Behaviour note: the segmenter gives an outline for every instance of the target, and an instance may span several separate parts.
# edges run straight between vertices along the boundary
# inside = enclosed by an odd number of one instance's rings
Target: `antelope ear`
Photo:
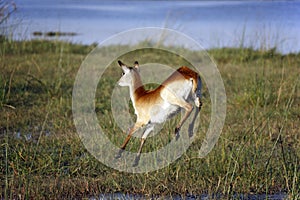
[[[118,63],[120,67],[122,67],[127,66],[119,60],[118,59]]]
[[[138,61],[135,61],[134,63],[134,67],[137,69],[139,69],[139,65]]]

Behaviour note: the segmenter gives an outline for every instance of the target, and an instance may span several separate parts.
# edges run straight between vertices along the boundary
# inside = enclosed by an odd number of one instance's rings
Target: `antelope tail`
[[[193,91],[195,95],[195,103],[196,105],[199,109],[200,111],[202,104],[201,100],[202,96],[202,83],[201,79],[199,75],[198,74],[196,79],[194,79],[193,84]]]

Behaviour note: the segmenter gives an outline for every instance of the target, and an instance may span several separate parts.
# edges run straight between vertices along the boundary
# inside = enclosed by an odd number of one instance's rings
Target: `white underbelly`
[[[162,96],[166,95],[163,97],[164,101],[162,104],[158,105],[153,105],[150,112],[151,120],[152,123],[162,123],[166,121],[166,120],[174,115],[175,112],[179,110],[179,106],[172,104],[168,102],[168,94],[172,94],[178,98],[187,101],[187,99],[192,89],[192,81],[186,80],[187,81],[179,82],[175,82],[168,85],[163,89],[167,92],[165,93],[163,92]]]
[[[157,105],[153,106],[150,112],[151,120],[152,123],[162,123],[166,121],[170,116],[176,112],[179,108],[178,106],[169,104],[168,102],[165,102],[161,105]]]

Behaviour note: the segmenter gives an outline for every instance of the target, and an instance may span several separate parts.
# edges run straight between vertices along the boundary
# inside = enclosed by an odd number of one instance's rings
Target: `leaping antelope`
[[[198,108],[190,126],[194,123],[196,117],[200,110],[202,105],[201,98],[201,91],[202,83],[199,74],[185,66],[183,66],[169,76],[160,86],[153,90],[146,90],[142,83],[139,71],[139,65],[137,61],[134,63],[134,67],[130,67],[119,61],[118,62],[123,71],[122,76],[118,82],[119,86],[129,86],[130,96],[137,118],[135,123],[132,128],[130,128],[128,135],[122,145],[120,150],[116,156],[116,159],[120,157],[131,137],[134,132],[143,126],[146,125],[145,131],[143,133],[140,146],[135,160],[133,166],[138,165],[143,145],[148,135],[154,128],[155,124],[164,122],[178,110],[181,108],[185,109],[185,114],[181,119],[178,125],[176,126],[175,131],[176,136],[179,136],[179,131],[183,124],[189,116],[193,109],[193,105],[188,102],[189,99],[194,100],[195,104]]]

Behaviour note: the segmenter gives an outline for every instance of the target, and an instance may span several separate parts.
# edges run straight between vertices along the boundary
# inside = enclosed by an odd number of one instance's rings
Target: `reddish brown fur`
[[[162,85],[166,85],[171,82],[175,82],[179,80],[183,77],[188,80],[192,80],[193,82],[193,92],[195,92],[197,88],[198,80],[198,74],[196,72],[185,66],[182,66],[175,72],[166,80],[162,83]]]
[[[183,66],[178,69],[165,80],[160,86],[153,90],[145,90],[140,77],[138,73],[138,79],[136,79],[134,84],[138,87],[136,87],[134,95],[136,102],[141,101],[147,101],[152,102],[159,96],[162,89],[171,82],[182,81],[182,78],[185,78],[187,80],[192,80],[193,82],[193,92],[195,92],[197,88],[198,80],[198,74],[194,71],[185,66]]]
[[[137,73],[135,82],[134,81],[135,89],[134,96],[136,108],[139,114],[143,116],[144,119],[149,117],[148,114],[148,109],[152,109],[150,105],[160,104],[164,101],[163,100],[160,95],[161,92],[164,87],[169,84],[173,82],[176,82],[186,80],[192,80],[193,82],[193,92],[195,92],[197,88],[198,76],[198,74],[194,71],[185,66],[182,66],[173,73],[159,86],[156,89],[152,90],[145,90],[144,86],[142,84],[141,78],[138,72],[136,71],[133,73]],[[137,69],[132,69],[135,70]]]

